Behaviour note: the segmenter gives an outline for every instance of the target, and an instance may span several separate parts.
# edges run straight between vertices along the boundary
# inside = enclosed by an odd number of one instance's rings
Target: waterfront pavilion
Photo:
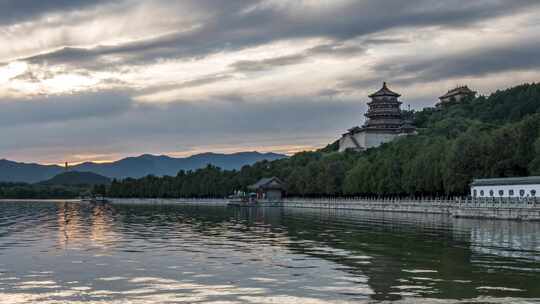
[[[263,178],[256,183],[248,187],[251,190],[257,192],[257,199],[262,199],[274,201],[281,200],[284,195],[286,188],[285,183],[277,177],[272,177],[268,178]]]

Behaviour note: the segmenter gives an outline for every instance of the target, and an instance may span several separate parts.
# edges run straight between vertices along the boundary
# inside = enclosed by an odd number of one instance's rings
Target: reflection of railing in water
[[[471,225],[470,230],[471,249],[476,253],[485,254],[491,254],[504,257],[517,258],[522,258],[532,260],[540,261],[540,240],[537,236],[538,228],[540,228],[538,223],[531,223],[509,222],[500,223],[488,222],[474,222],[474,226]],[[464,224],[456,224],[462,226]]]

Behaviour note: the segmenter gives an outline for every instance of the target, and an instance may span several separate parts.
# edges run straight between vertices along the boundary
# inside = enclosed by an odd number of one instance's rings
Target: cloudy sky
[[[112,160],[146,153],[182,156],[200,152],[271,151],[288,153],[322,146],[336,139],[348,128],[362,124],[368,94],[379,89],[383,80],[403,95],[402,101],[417,109],[435,104],[437,97],[456,85],[466,84],[484,94],[503,88],[540,79],[540,1],[536,0],[330,0],[110,0],[0,0],[0,157],[18,161],[51,163]]]

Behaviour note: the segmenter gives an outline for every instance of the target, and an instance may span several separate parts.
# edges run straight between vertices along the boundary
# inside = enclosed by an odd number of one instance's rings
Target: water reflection
[[[57,229],[58,235],[57,250],[83,250],[89,248],[100,249],[104,255],[108,248],[112,248],[120,239],[122,234],[116,233],[113,213],[114,209],[110,206],[104,205],[92,205],[90,204],[84,205],[72,203],[58,203],[56,212],[57,218]]]
[[[165,303],[358,303],[374,301],[393,301],[410,303],[439,301],[443,303],[469,302],[533,302],[540,298],[540,273],[538,223],[499,222],[455,219],[437,215],[398,214],[279,208],[236,209],[191,205],[129,205],[99,206],[60,203],[0,203],[0,298],[11,303]]]
[[[482,255],[496,255],[502,257],[530,260],[540,260],[540,239],[539,230],[540,226],[538,222],[534,223],[526,223],[514,221],[488,221],[482,222],[466,220],[456,220],[455,225],[466,231],[470,231],[470,241],[473,252]]]
[[[445,216],[437,215],[334,211],[333,212],[297,210],[291,209],[287,218],[298,218],[302,223],[309,222],[314,224],[300,236],[304,239],[311,234],[311,238],[325,243],[334,248],[348,249],[347,257],[351,257],[355,253],[370,256],[369,263],[354,264],[346,258],[341,260],[330,257],[326,257],[348,266],[351,271],[359,271],[368,277],[368,283],[375,293],[372,298],[382,300],[397,300],[413,296],[431,297],[441,299],[463,299],[480,297],[488,295],[519,297],[523,296],[538,297],[540,293],[539,276],[540,265],[538,261],[540,249],[538,240],[535,236],[540,227],[539,223],[470,220],[456,220]],[[486,237],[490,233],[497,236],[501,231],[514,242],[499,243],[496,238]],[[331,238],[323,237],[328,230],[333,233]],[[511,260],[502,252],[513,252]],[[324,224],[329,220],[334,222],[330,225]],[[311,220],[306,220],[311,215]]]

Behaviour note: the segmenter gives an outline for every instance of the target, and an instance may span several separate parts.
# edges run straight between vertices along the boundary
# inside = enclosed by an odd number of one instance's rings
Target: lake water
[[[540,223],[457,219],[436,215],[378,213],[305,209],[260,208],[238,209],[216,206],[178,205],[126,205],[96,206],[57,202],[0,202],[0,303],[7,303],[255,303],[374,303],[395,301],[399,303],[540,303]]]

